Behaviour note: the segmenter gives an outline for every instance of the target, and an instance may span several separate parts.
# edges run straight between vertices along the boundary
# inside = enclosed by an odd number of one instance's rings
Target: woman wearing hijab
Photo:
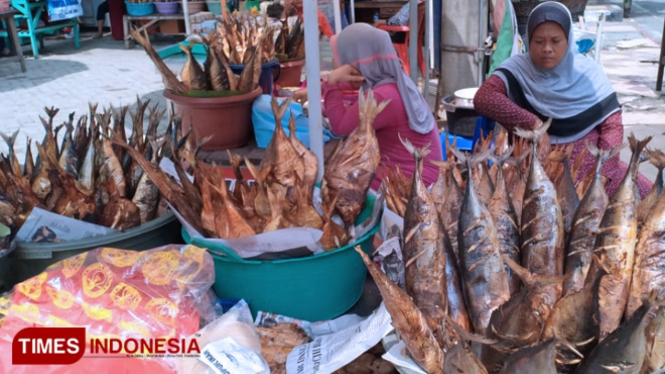
[[[357,102],[350,106],[345,105],[343,98],[343,91],[356,89],[362,86],[373,90],[377,102],[389,101],[388,105],[377,117],[373,125],[378,140],[381,157],[381,165],[394,170],[398,164],[408,177],[412,175],[415,166],[413,157],[401,143],[399,137],[410,140],[418,148],[429,144],[430,153],[424,161],[423,178],[427,185],[433,183],[438,175],[438,168],[428,160],[442,160],[442,150],[438,131],[434,118],[428,105],[411,79],[404,73],[399,59],[393,47],[388,33],[363,23],[357,23],[349,26],[331,39],[331,46],[336,64],[339,68],[332,71],[323,85],[324,113],[330,123],[331,130],[335,135],[347,136],[359,125],[359,108]],[[372,189],[379,190],[383,172],[379,170],[372,184]]]
[[[527,36],[528,54],[514,56],[504,62],[480,88],[474,99],[474,107],[479,114],[493,119],[510,131],[515,128],[533,129],[541,125],[547,118],[552,117],[553,121],[548,132],[551,144],[575,143],[571,160],[585,149],[585,141],[602,149],[607,149],[619,146],[623,141],[623,128],[620,106],[610,82],[600,66],[577,51],[572,26],[572,18],[570,12],[563,4],[550,1],[539,5],[531,12],[527,24]],[[606,189],[610,196],[616,191],[627,170],[627,165],[619,160],[619,154],[605,163],[602,174],[608,178]],[[580,179],[593,172],[595,159],[588,153],[579,175]],[[645,196],[651,187],[651,182],[641,174],[638,183],[641,196]]]

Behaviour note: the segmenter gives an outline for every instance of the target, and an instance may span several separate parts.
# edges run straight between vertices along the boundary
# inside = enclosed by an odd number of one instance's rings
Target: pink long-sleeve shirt
[[[373,88],[374,96],[378,103],[387,100],[391,101],[377,117],[373,125],[379,144],[381,159],[381,165],[395,171],[397,165],[409,177],[413,174],[415,167],[415,162],[413,157],[406,149],[400,141],[399,136],[410,141],[417,147],[422,147],[428,144],[430,152],[425,159],[423,171],[423,180],[427,186],[435,182],[438,175],[438,167],[432,164],[429,160],[442,160],[442,149],[438,131],[436,126],[428,134],[420,134],[410,129],[407,113],[398,89],[396,83],[386,83]],[[359,124],[359,107],[357,101],[349,106],[345,105],[342,90],[351,88],[345,84],[323,84],[324,98],[324,113],[329,120],[332,132],[337,135],[348,136]],[[375,192],[379,190],[383,174],[380,166],[371,187]]]

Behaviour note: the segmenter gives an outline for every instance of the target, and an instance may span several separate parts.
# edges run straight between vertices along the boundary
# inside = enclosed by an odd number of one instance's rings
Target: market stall
[[[605,191],[603,164],[610,164],[619,149],[600,149],[588,143],[576,154],[572,146],[551,146],[543,140],[552,120],[530,130],[508,131],[500,127],[468,153],[448,143],[446,160],[428,160],[433,144],[416,144],[406,135],[399,138],[414,172],[408,176],[400,166],[385,168],[374,124],[387,106],[372,89],[357,92],[358,125],[324,152],[318,44],[314,1],[304,1],[305,19],[273,29],[249,14],[223,14],[215,30],[197,42],[207,59],[202,65],[194,57],[192,43],[178,46],[188,57],[179,75],[170,70],[152,46],[145,30],[132,33],[164,79],[164,95],[174,103],[165,132],[156,131],[167,110],[138,99],[135,109],[91,106],[88,115],[76,117],[45,108],[44,139],[37,144],[38,153],[18,160],[13,145],[18,134],[2,134],[10,149],[0,160],[0,272],[16,270],[31,260],[49,260],[31,265],[34,275],[20,281],[0,299],[0,372],[62,373],[63,365],[44,359],[36,367],[11,346],[18,335],[35,327],[86,327],[80,354],[92,357],[72,361],[67,369],[79,373],[114,372],[187,373],[241,372],[246,373],[557,373],[656,372],[665,368],[663,353],[665,279],[662,234],[665,230],[664,153],[647,147],[651,140],[628,137],[632,156],[615,191]],[[298,57],[303,50],[307,60],[309,133],[299,138],[291,99],[260,94],[275,82],[264,65],[275,64],[278,53]],[[267,98],[274,130],[259,160],[230,149],[248,140],[232,127],[252,128],[251,105]],[[647,159],[662,172],[648,194],[638,196],[638,170]],[[58,258],[58,246],[86,238],[89,245]],[[206,162],[206,150],[227,152],[229,166]],[[121,250],[118,236],[135,233],[149,243],[130,242]],[[425,182],[427,162],[438,168],[434,183]],[[210,122],[201,113],[224,109]],[[382,173],[380,189],[370,189],[377,173]],[[586,174],[583,165],[590,159],[596,165]],[[167,219],[176,226],[159,226],[156,222]]]

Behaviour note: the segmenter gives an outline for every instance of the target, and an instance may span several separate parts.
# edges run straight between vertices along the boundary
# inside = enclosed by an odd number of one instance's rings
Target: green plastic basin
[[[170,244],[180,243],[181,239],[178,234],[181,227],[180,223],[172,212],[168,211],[167,213],[143,225],[121,232],[78,240],[59,243],[17,243],[17,247],[9,256],[11,270],[12,286],[40,273],[49,266],[62,260],[99,247],[110,247],[122,249],[128,249],[140,251],[154,248]]]
[[[259,311],[270,312],[308,321],[321,321],[335,318],[349,310],[361,298],[367,271],[359,255],[353,249],[357,244],[368,254],[373,250],[373,237],[381,225],[377,225],[355,243],[332,251],[306,257],[292,259],[268,261],[233,259],[212,252],[215,269],[215,280],[213,288],[220,299],[246,299],[254,316]],[[213,251],[229,251],[225,247],[204,239],[191,239],[183,228],[182,232],[184,241]],[[366,206],[357,219],[357,224],[364,221],[371,216],[374,207],[375,197],[368,196]]]

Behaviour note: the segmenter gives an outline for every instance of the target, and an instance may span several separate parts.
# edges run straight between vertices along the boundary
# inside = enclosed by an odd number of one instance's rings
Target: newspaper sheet
[[[312,342],[294,348],[287,358],[286,368],[288,374],[328,374],[343,367],[380,342],[383,337],[393,330],[391,319],[383,303],[370,316],[358,323],[331,334],[322,335],[314,338]]]
[[[404,343],[400,340],[397,344],[394,345],[381,357],[385,360],[391,363],[397,367],[401,373],[416,374],[428,374],[420,368],[411,358],[405,356],[402,352],[406,352],[406,347]]]
[[[243,259],[270,260],[303,257],[324,252],[318,241],[323,234],[321,230],[306,228],[289,228],[238,239],[206,239],[206,242],[217,243],[231,249]],[[378,222],[382,212],[383,202],[382,198],[377,198],[371,217],[355,227],[356,238],[360,238],[369,232]],[[195,229],[169,204],[169,206],[183,226],[191,238],[206,238]],[[161,159],[160,168],[178,180],[172,161],[168,159]],[[230,189],[234,188],[233,182]],[[319,205],[315,200],[315,206]]]
[[[255,325],[262,327],[269,327],[280,324],[287,323],[295,324],[301,328],[307,333],[309,337],[313,338],[324,335],[335,333],[339,331],[362,322],[366,318],[353,314],[347,314],[332,320],[316,322],[305,321],[281,315],[259,311],[255,320]]]
[[[16,242],[40,243],[55,243],[78,240],[115,233],[119,231],[107,227],[90,223],[67,217],[35,207],[17,233],[15,239]],[[14,253],[20,258],[52,258],[52,252],[46,248],[38,251],[21,250]]]
[[[403,256],[401,246],[401,241],[399,237],[391,237],[382,243],[380,247],[373,252],[373,262],[379,264],[381,269],[388,277],[392,282],[404,289],[405,289],[405,270]]]

